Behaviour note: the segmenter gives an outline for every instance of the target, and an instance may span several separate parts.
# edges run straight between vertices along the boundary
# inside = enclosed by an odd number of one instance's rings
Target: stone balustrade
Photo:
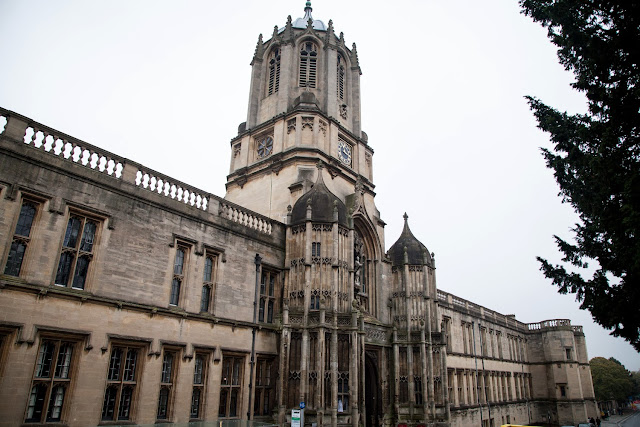
[[[273,229],[273,221],[267,217],[258,214],[226,201],[222,200],[219,206],[219,215],[232,221],[266,234],[271,234]]]
[[[485,321],[490,321],[495,323],[518,328],[525,330],[527,325],[515,319],[514,315],[505,315],[486,308],[454,295],[438,289],[436,294],[441,305],[453,308],[464,309],[468,312],[479,317]]]
[[[571,323],[569,319],[551,319],[540,322],[532,323],[527,324],[528,329],[532,331],[535,330],[541,330],[554,328],[561,327],[570,327]]]
[[[27,118],[16,114],[4,109],[0,108],[0,115],[7,121],[1,134],[10,133],[10,137],[21,140],[24,144],[66,160],[113,177],[117,179],[121,179],[124,166],[124,159],[114,154]]]
[[[209,197],[208,193],[152,170],[141,165],[137,165],[137,171],[135,175],[135,185],[153,192],[187,204],[201,210],[206,211],[209,203]]]
[[[18,114],[0,107],[0,136],[7,139],[53,155],[60,159],[77,164],[106,175],[121,182],[125,182],[200,210],[207,212],[212,198],[218,201],[218,215],[248,228],[269,235],[273,233],[274,221],[268,218],[216,197],[206,192],[172,178],[85,142]]]

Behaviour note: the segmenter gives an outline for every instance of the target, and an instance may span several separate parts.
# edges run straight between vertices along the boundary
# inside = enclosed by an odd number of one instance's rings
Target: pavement
[[[612,427],[635,426],[636,424],[640,425],[640,411],[626,411],[621,415],[613,415],[602,421],[601,427]]]

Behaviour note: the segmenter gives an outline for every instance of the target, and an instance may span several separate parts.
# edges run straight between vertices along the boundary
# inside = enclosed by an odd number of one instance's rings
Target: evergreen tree
[[[564,264],[554,265],[539,256],[541,270],[559,289],[560,293],[574,293],[582,308],[590,311],[595,321],[631,343],[640,352],[640,13],[640,2],[633,0],[519,0],[522,12],[547,29],[549,38],[558,48],[559,61],[568,70],[573,72],[576,79],[571,87],[585,94],[588,104],[588,113],[574,115],[556,110],[533,97],[526,97],[541,129],[549,134],[554,149],[542,149],[547,166],[553,170],[563,202],[571,204],[581,219],[574,229],[574,241],[570,242],[554,236],[563,257]],[[590,261],[595,271],[592,276],[586,272]]]

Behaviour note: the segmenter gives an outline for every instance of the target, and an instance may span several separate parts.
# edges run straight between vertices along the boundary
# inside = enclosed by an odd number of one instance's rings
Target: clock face
[[[258,142],[257,148],[258,158],[262,158],[266,157],[272,153],[273,147],[273,139],[271,136],[267,136],[263,138]]]
[[[352,153],[352,146],[345,142],[340,140],[339,142],[338,140],[338,157],[343,163],[347,165],[351,165]]]

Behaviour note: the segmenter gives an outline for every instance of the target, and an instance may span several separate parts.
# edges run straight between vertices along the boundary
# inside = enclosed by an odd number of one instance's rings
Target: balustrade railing
[[[119,179],[121,178],[124,165],[124,161],[116,155],[69,136],[64,135],[53,129],[32,122],[26,130],[24,138],[24,143],[38,149],[97,171],[101,172]]]
[[[219,204],[219,215],[232,221],[266,234],[271,234],[273,229],[273,221],[267,217],[262,216],[253,212],[246,210],[239,206],[223,200]]]
[[[138,165],[138,170],[136,174],[135,185],[161,195],[177,200],[201,210],[206,211],[209,203],[209,195],[205,192],[147,168]]]
[[[22,142],[31,148],[45,152],[63,160],[74,163],[107,175],[122,182],[126,182],[154,193],[167,197],[203,211],[207,211],[212,197],[218,200],[215,196],[109,152],[13,112],[0,107],[0,136],[13,141]],[[274,220],[220,199],[218,215],[251,229],[269,235],[273,234]]]
[[[529,330],[541,330],[550,328],[571,326],[571,323],[569,319],[552,319],[539,322],[526,324]]]

